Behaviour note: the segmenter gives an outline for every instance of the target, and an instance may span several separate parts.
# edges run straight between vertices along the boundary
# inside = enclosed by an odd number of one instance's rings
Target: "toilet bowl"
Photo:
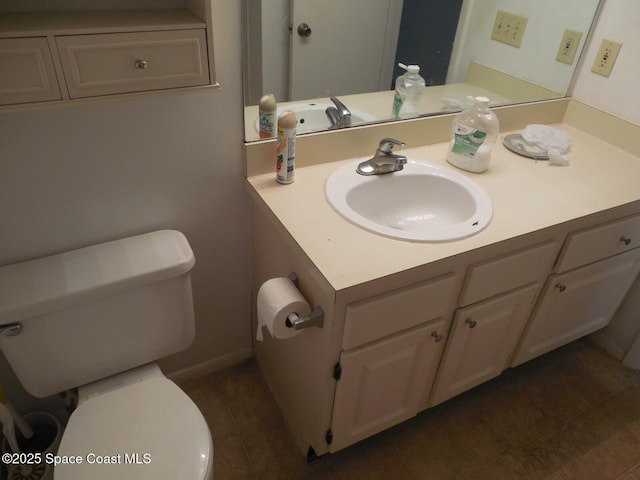
[[[66,428],[55,460],[60,462],[55,468],[55,480],[112,479],[208,479],[212,478],[213,447],[210,433],[202,414],[188,396],[174,383],[165,377],[156,364],[150,364],[90,385],[80,388],[78,407],[71,416]],[[77,464],[72,457],[80,458],[82,462]]]
[[[36,397],[43,397],[78,386],[79,401],[63,433],[58,452],[42,459],[53,467],[54,480],[96,479],[141,480],[179,478],[183,480],[210,480],[213,476],[213,445],[207,423],[195,404],[175,383],[165,377],[155,361],[189,347],[195,336],[190,271],[196,261],[184,234],[171,230],[163,230],[12,265],[0,267],[0,347],[24,388]]]

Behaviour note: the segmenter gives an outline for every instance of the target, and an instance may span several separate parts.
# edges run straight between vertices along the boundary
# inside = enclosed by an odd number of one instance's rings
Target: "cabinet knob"
[[[141,70],[143,70],[147,68],[148,66],[148,62],[145,60],[141,59],[137,59],[134,64],[135,68]]]
[[[566,289],[567,288],[566,285],[559,283],[558,282],[555,286],[555,288],[559,290],[560,292],[564,292]]]
[[[443,335],[439,334],[436,332],[432,332],[431,335],[433,338],[435,343],[438,343],[442,341],[443,339]]]
[[[470,329],[472,329],[476,327],[477,324],[478,323],[470,318],[469,318],[465,320],[465,323],[468,324]]]
[[[631,242],[631,238],[627,237],[623,235],[620,239],[621,242],[628,246]]]

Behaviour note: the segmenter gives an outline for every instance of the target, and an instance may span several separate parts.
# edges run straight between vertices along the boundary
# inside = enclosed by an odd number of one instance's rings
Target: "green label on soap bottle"
[[[486,132],[461,125],[457,125],[454,134],[454,144],[452,148],[452,152],[458,154],[468,157],[473,158],[486,139],[487,135]]]

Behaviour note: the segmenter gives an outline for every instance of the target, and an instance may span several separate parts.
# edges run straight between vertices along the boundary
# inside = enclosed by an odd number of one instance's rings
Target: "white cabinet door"
[[[449,340],[429,405],[436,405],[501,374],[508,365],[509,360],[521,335],[533,304],[538,285],[537,283],[459,310],[455,316]]]
[[[552,275],[546,285],[539,304],[526,332],[512,365],[520,364],[597,330],[607,325],[636,277],[640,266],[640,248],[558,275]]]
[[[52,59],[46,37],[42,37],[30,38],[0,39],[0,105],[57,100],[62,99]]]
[[[343,353],[340,362],[342,372],[337,384],[331,430],[333,439],[329,449],[334,452],[407,419],[417,414],[431,388],[440,357],[445,343],[442,329],[444,322],[437,322],[389,338],[385,340]]]

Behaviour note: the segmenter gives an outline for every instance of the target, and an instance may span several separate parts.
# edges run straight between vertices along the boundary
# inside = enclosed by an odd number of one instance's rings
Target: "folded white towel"
[[[521,133],[524,140],[541,148],[547,151],[549,158],[549,162],[554,165],[560,165],[565,166],[570,164],[567,153],[571,145],[571,140],[567,133],[557,128],[545,125],[533,124],[527,126]]]

